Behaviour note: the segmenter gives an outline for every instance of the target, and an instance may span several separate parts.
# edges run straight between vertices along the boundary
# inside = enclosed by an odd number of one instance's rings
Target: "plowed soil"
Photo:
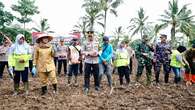
[[[156,86],[154,80],[150,86],[146,86],[145,81],[145,74],[142,75],[141,84],[135,83],[135,71],[131,76],[131,85],[122,87],[119,84],[118,75],[114,73],[113,78],[114,88],[112,93],[110,96],[110,90],[108,86],[106,77],[104,77],[101,86],[101,90],[98,92],[94,90],[93,77],[91,81],[90,91],[88,95],[83,95],[83,75],[79,76],[79,86],[77,87],[73,85],[69,86],[67,84],[67,79],[64,75],[58,76],[58,94],[53,94],[51,84],[49,87],[48,93],[43,96],[40,95],[41,91],[40,89],[41,85],[38,77],[32,78],[31,76],[29,80],[30,85],[29,96],[24,95],[23,86],[21,82],[19,95],[13,97],[13,82],[9,78],[6,72],[5,72],[3,81],[1,81],[0,86],[0,110],[195,110],[195,84],[188,88],[186,87],[184,82],[180,82],[182,83],[176,86],[173,82],[173,74],[171,74],[170,80],[170,84],[164,84],[162,78],[163,80],[163,76],[161,73],[161,84]]]

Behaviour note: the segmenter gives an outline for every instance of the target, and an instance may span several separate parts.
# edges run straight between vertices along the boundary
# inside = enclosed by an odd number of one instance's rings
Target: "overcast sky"
[[[71,31],[73,26],[74,25],[75,25],[79,18],[80,17],[84,15],[84,9],[81,8],[82,3],[83,5],[83,0],[36,0],[36,4],[39,8],[40,13],[39,15],[35,15],[33,18],[34,21],[30,24],[28,24],[29,27],[39,22],[41,18],[47,18],[50,25],[51,29],[58,33],[67,33]],[[164,10],[168,8],[168,1],[170,0],[122,0],[125,2],[117,9],[118,11],[118,15],[120,16],[116,17],[114,16],[109,14],[108,17],[107,30],[107,34],[112,34],[116,27],[123,26],[125,29],[129,24],[129,19],[137,16],[137,12],[141,6],[142,7],[143,7],[146,12],[146,15],[149,15],[149,21],[155,22],[156,20],[160,18],[159,15],[163,13]],[[180,5],[191,3],[192,4],[188,7],[192,9],[194,16],[195,14],[195,8],[191,8],[195,6],[195,0],[178,0]],[[6,6],[6,10],[10,10],[10,6],[18,0],[1,0]],[[164,33],[170,34],[166,32]]]

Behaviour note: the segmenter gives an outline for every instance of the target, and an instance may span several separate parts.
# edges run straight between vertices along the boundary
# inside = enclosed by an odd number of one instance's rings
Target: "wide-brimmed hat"
[[[36,43],[40,43],[40,40],[43,38],[48,38],[49,42],[52,40],[53,40],[53,36],[52,36],[48,34],[44,33],[45,34],[41,34],[37,37],[36,42]]]

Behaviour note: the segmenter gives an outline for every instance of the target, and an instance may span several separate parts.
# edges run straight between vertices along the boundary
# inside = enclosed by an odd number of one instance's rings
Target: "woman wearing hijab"
[[[24,85],[24,89],[26,94],[28,94],[29,85],[28,82],[28,74],[29,60],[31,55],[30,54],[30,49],[29,45],[25,42],[25,38],[24,35],[20,34],[19,33],[16,37],[15,43],[10,47],[8,59],[9,71],[9,72],[14,73],[14,95],[17,95],[19,91],[20,76],[21,77],[22,75],[22,81]]]
[[[48,43],[54,38],[52,36],[45,34],[40,34],[35,42],[39,44],[35,47],[34,56],[33,64],[35,66],[32,68],[37,68],[37,71],[41,81],[42,85],[42,91],[41,95],[45,95],[47,92],[47,86],[49,82],[48,79],[51,81],[54,91],[52,92],[56,93],[57,91],[57,82],[55,68],[54,59],[53,61],[54,55],[55,53],[53,48],[51,44]]]

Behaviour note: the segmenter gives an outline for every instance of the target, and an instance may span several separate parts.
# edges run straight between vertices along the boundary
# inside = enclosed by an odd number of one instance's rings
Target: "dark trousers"
[[[83,74],[83,61],[81,61],[79,65],[79,73],[82,74]]]
[[[57,65],[58,57],[54,57],[54,63],[56,67]]]
[[[120,85],[123,85],[123,78],[125,75],[125,78],[128,85],[130,81],[130,70],[128,66],[120,66],[122,67],[118,67],[118,71],[120,83]]]
[[[89,88],[90,82],[90,76],[93,74],[95,85],[96,88],[99,88],[99,65],[97,64],[93,64],[85,63],[85,67],[84,82],[84,88]]]
[[[133,70],[132,66],[132,62],[133,64],[132,59],[133,58],[130,58],[129,69],[130,75],[132,72],[132,68]]]
[[[64,70],[64,74],[68,73],[67,72],[67,60],[63,59],[65,60],[58,60],[58,74],[62,73],[61,72],[62,66],[63,64]]]
[[[164,79],[165,83],[168,83],[170,70],[171,70],[170,63],[171,62],[156,62],[155,65],[155,70],[156,72],[155,73],[156,83],[160,82],[159,81],[159,76],[161,68],[162,64],[163,65],[164,75]]]
[[[79,64],[73,64],[69,65],[69,71],[68,76],[70,76],[74,75],[76,77],[78,74],[78,70]]]
[[[3,77],[3,74],[5,66],[7,66],[8,69],[8,62],[6,61],[0,61],[0,79],[4,78]]]
[[[30,73],[32,71],[33,65],[33,60],[29,60],[29,67]]]
[[[14,71],[14,82],[15,84],[19,84],[20,82],[20,77],[22,77],[22,81],[23,83],[28,82],[28,68],[26,67],[24,71]]]

